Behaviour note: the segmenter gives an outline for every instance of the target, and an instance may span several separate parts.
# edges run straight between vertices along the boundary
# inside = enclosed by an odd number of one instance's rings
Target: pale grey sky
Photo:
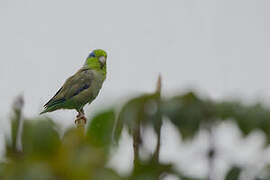
[[[164,92],[174,92],[191,86],[200,88],[204,93],[213,98],[220,98],[236,94],[242,97],[250,98],[266,96],[270,98],[270,85],[268,81],[270,60],[270,1],[266,0],[143,0],[78,0],[74,1],[66,0],[0,0],[0,80],[1,84],[0,95],[0,117],[2,130],[7,122],[5,118],[10,110],[11,103],[16,95],[23,92],[25,99],[25,116],[37,115],[46,101],[53,95],[67,78],[80,68],[89,52],[97,47],[108,51],[108,77],[98,98],[90,107],[90,113],[105,103],[109,105],[118,102],[131,93],[148,92],[153,89],[159,72],[163,75]],[[72,125],[75,112],[69,111],[60,111],[50,114],[65,126]]]

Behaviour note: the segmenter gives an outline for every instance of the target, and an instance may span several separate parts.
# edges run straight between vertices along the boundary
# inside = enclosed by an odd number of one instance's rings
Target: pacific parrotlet
[[[83,110],[84,106],[88,103],[90,104],[98,95],[103,83],[106,78],[106,66],[107,54],[104,50],[96,49],[91,52],[87,58],[82,68],[81,68],[72,76],[67,79],[64,84],[57,92],[44,106],[44,110],[40,114],[46,113],[47,112],[51,112],[60,109],[75,109],[78,113],[78,117],[84,116],[84,112]]]

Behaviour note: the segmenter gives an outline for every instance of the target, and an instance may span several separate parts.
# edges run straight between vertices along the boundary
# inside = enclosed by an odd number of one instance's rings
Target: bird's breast
[[[97,71],[93,71],[93,79],[91,87],[93,96],[96,97],[98,94],[101,88],[105,78],[104,79],[104,74],[103,76],[102,72]]]

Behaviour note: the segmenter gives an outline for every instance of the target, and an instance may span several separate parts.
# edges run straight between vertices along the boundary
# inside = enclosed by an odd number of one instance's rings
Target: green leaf
[[[240,129],[243,133],[244,135],[248,135],[252,131],[260,129],[266,134],[268,143],[270,142],[270,110],[265,108],[261,104],[249,105],[249,106],[241,104],[242,103],[231,101],[227,101],[220,103],[216,104],[217,116],[221,118],[222,119],[231,119],[235,121]]]
[[[39,119],[35,120],[27,120],[24,122],[24,126],[23,130],[22,139],[23,150],[25,154],[31,156],[39,158],[47,158],[52,156],[58,149],[60,145],[60,140],[59,135],[53,122],[49,119]]]
[[[131,180],[156,180],[160,178],[163,174],[169,173],[173,174],[174,172],[174,171],[171,164],[166,164],[160,163],[154,160],[151,160],[151,159],[147,161],[141,161],[139,160],[135,163],[133,172],[129,178]]]
[[[133,134],[134,131],[136,131],[137,127],[141,125],[147,125],[145,124],[152,125],[156,131],[159,124],[160,124],[159,103],[159,95],[158,93],[155,93],[151,94],[146,94],[135,98],[128,101],[123,107],[120,112],[116,128],[116,138],[119,138],[120,135],[123,127],[124,126],[128,127],[130,134]]]
[[[204,179],[192,178],[192,177],[183,176],[182,175],[181,180],[206,180]]]
[[[23,101],[22,97],[18,97],[15,101],[16,102],[18,102],[13,105],[13,113],[11,119],[11,138],[6,138],[6,155],[11,158],[15,157],[19,153],[19,149],[17,149],[17,144],[18,140],[17,138],[21,135],[17,134],[19,133],[19,126],[22,126],[23,121],[22,114]],[[22,105],[17,105],[20,104]]]
[[[113,137],[112,139],[114,126],[115,120],[115,114],[113,110],[108,110],[106,111],[101,113],[95,116],[91,121],[87,129],[87,134],[86,134],[88,139],[91,144],[97,147],[102,147],[106,149],[110,148],[109,147],[112,143]]]
[[[214,120],[215,115],[215,111],[213,107],[213,104],[209,101],[203,101],[197,97],[194,93],[190,92],[182,96],[177,96],[170,99],[164,102],[162,106],[162,111],[164,115],[168,117],[171,121],[179,130],[181,134],[184,139],[188,138],[192,138],[198,131],[202,123],[208,123],[209,121]]]
[[[240,176],[241,172],[241,168],[237,167],[234,167],[230,169],[227,174],[225,180],[238,180]]]
[[[96,174],[94,178],[92,179],[97,180],[123,180],[125,179],[121,177],[116,173],[112,170],[110,169],[100,169]]]

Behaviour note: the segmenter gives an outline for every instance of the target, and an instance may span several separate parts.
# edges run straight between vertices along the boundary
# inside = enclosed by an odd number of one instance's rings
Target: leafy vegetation
[[[67,129],[62,137],[58,126],[55,125],[52,119],[46,118],[24,119],[21,115],[22,107],[18,108],[14,107],[14,113],[11,119],[11,137],[6,138],[6,146],[5,159],[0,165],[0,179],[15,180],[15,179],[30,180],[52,180],[56,179],[71,180],[75,179],[88,180],[151,180],[165,179],[168,175],[172,175],[177,178],[183,180],[214,180],[211,176],[211,168],[210,168],[208,177],[195,178],[189,176],[183,172],[178,172],[173,164],[161,162],[159,156],[162,143],[161,138],[161,133],[167,133],[160,130],[165,121],[170,121],[178,130],[183,140],[190,141],[202,130],[206,130],[211,134],[215,126],[222,121],[234,121],[245,136],[255,130],[260,130],[265,134],[266,140],[265,149],[270,141],[270,109],[259,104],[251,105],[246,105],[240,102],[230,101],[216,102],[212,100],[202,98],[195,93],[191,92],[174,96],[166,99],[161,97],[160,81],[157,90],[153,93],[141,95],[130,100],[124,105],[118,114],[114,109],[109,109],[98,114],[90,120],[86,129],[76,128]],[[129,134],[133,139],[133,145],[134,155],[133,168],[129,175],[125,176],[119,174],[113,169],[108,166],[113,149],[117,147],[122,133],[126,128]],[[157,144],[154,148],[154,152],[147,159],[140,157],[140,151],[143,147],[144,138],[142,135],[142,129],[148,127],[152,127],[157,137]],[[236,180],[241,178],[244,167],[231,167],[224,179],[229,180]],[[218,155],[214,146],[210,144],[209,151],[206,155],[209,162],[209,167],[211,167],[211,163]],[[268,172],[269,169],[266,164],[265,171],[255,177],[249,179],[257,179],[265,180],[270,179]]]

